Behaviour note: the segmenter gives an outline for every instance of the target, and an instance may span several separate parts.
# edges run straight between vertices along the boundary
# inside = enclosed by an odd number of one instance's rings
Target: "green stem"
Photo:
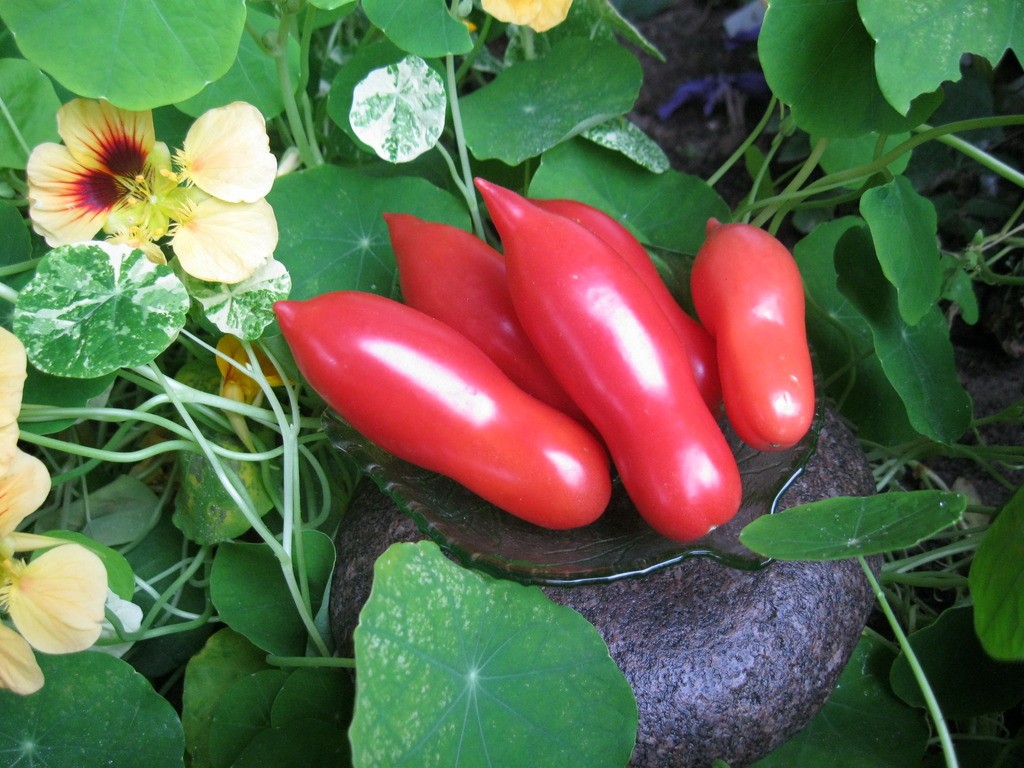
[[[36,268],[41,261],[41,257],[0,267],[0,278],[19,274]]]
[[[1,282],[0,283],[0,298],[12,304],[16,303],[18,295],[18,292],[9,286]]]
[[[803,185],[817,166],[828,145],[828,139],[823,138],[818,140],[799,170],[790,181],[780,196],[785,199],[776,206],[769,207],[751,221],[752,225],[760,227],[770,218],[774,220],[769,230],[773,233],[777,231],[781,218],[792,208],[793,196]]]
[[[0,97],[0,113],[7,125],[9,130],[23,150],[26,160],[30,156],[31,150],[20,130],[4,99]]]
[[[858,555],[857,559],[870,584],[876,598],[902,650],[921,689],[926,705],[938,734],[943,751],[947,768],[958,768],[958,762],[948,727],[942,714],[941,710],[925,674],[882,589],[866,560],[863,556]]]
[[[955,135],[937,135],[937,141],[950,147],[961,153],[1017,186],[1024,188],[1024,174],[976,146]],[[931,126],[923,125],[918,130],[931,130]]]
[[[289,127],[303,163],[308,167],[314,167],[323,164],[323,159],[317,146],[310,140],[300,113],[296,99],[296,90],[291,78],[287,55],[288,45],[294,14],[282,13],[279,23],[276,49],[274,54],[279,86]]]
[[[445,58],[448,84],[448,93],[453,125],[461,166],[463,190],[477,236],[483,239],[485,235],[478,202],[474,189],[472,172],[462,124],[458,95],[453,56],[448,54]]]
[[[777,103],[777,98],[773,95],[760,121],[737,148],[707,180],[708,186],[714,187],[731,168],[737,162],[741,159],[748,149],[762,133],[769,121]]]

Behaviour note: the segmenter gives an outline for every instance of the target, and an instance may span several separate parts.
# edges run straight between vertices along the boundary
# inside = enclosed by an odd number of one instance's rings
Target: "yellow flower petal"
[[[46,467],[42,461],[20,450],[16,450],[6,474],[0,477],[0,539],[10,535],[26,517],[40,507],[46,499],[51,487],[50,476]]]
[[[26,169],[28,185],[29,213],[34,228],[52,247],[91,240],[102,227],[104,222],[122,195],[113,177],[86,169],[77,162],[66,148],[58,144],[46,143],[35,147],[30,155]]]
[[[272,207],[264,199],[251,203],[228,203],[216,198],[210,198],[198,203],[191,217],[179,225],[171,241],[171,245],[181,266],[189,275],[202,280],[227,283],[237,283],[249,277],[272,256],[278,242],[278,228]]]
[[[38,691],[42,686],[44,681],[43,674],[36,661],[30,645],[18,634],[5,625],[0,624],[0,688],[5,688],[21,695],[27,695]]]
[[[482,7],[484,11],[500,21],[530,27],[537,32],[544,32],[565,20],[572,4],[572,0],[483,0]]]
[[[140,173],[155,141],[155,134],[151,110],[135,112],[120,109],[107,102],[79,98],[64,104],[57,113],[58,131],[73,158],[85,167],[101,169],[111,176],[131,178]]]
[[[107,589],[107,577],[105,567],[96,555],[78,544],[64,544],[40,554],[14,576],[8,594],[8,612],[17,629],[34,649],[47,653],[68,653],[86,649],[95,643],[101,633]]]
[[[265,121],[257,108],[245,102],[235,102],[226,106],[210,110],[198,118],[188,132],[181,151],[177,156],[184,175],[206,193],[228,202],[257,202],[269,193],[277,173],[277,162],[270,150]]]
[[[19,411],[22,399],[24,382],[27,375],[27,358],[25,348],[21,341],[13,333],[0,326],[0,408],[16,415]]]
[[[10,412],[0,408],[0,478],[8,473],[12,461],[18,450],[17,446],[20,433],[16,415]]]
[[[217,356],[217,365],[222,377],[221,395],[242,402],[252,403],[261,391],[258,382],[241,369],[232,365],[222,358]],[[217,345],[217,350],[234,360],[245,369],[251,365],[249,358],[238,337],[228,334],[221,337]],[[261,348],[255,348],[256,357],[262,372],[270,386],[283,386],[283,379],[277,372],[266,353]]]

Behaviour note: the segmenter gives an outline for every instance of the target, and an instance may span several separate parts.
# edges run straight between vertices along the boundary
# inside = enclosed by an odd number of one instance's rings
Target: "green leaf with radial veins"
[[[879,85],[889,102],[898,111],[905,114],[914,98],[941,86],[944,81],[958,81],[961,76],[960,62],[963,54],[968,53],[987,58],[994,66],[1008,49],[1014,51],[1019,61],[1024,62],[1024,10],[1019,0],[976,0],[972,3],[961,0],[930,0],[926,2],[893,2],[889,0],[859,0],[858,7],[865,26],[876,42],[875,65]]]
[[[790,104],[797,124],[807,132],[823,137],[854,137],[873,131],[886,134],[909,130],[927,119],[941,101],[941,93],[922,95],[905,117],[887,102],[875,77],[874,43],[860,19],[856,0],[772,0],[766,12],[758,43],[758,50],[765,77],[773,92],[784,102]]]
[[[860,210],[870,229],[878,260],[886,277],[896,289],[900,316],[908,325],[915,325],[936,305],[942,289],[942,275],[937,236],[937,216],[933,203],[916,192],[907,177],[898,176],[889,183],[871,188],[864,193],[860,202]]]
[[[409,53],[426,58],[435,58],[450,54],[457,55],[469,52],[473,45],[467,27],[451,15],[446,0],[404,0],[400,3],[393,0],[363,0],[362,7],[370,21],[384,33],[397,46]]]
[[[124,109],[139,110],[149,109],[187,99],[226,73],[234,61],[246,20],[246,2],[240,0],[119,0],[0,0],[0,16],[10,29],[23,55],[75,94],[88,98],[103,98]]]
[[[519,62],[503,71],[494,81],[460,100],[467,146],[477,159],[496,159],[513,166],[609,119],[628,113],[636,100],[642,80],[641,66],[633,54],[617,43],[570,38],[557,44],[541,58]]]
[[[969,577],[969,585],[975,608],[974,623],[977,634],[985,650],[996,659],[1024,661],[1024,570],[1019,566],[1024,560],[1024,486],[1021,486],[1004,506],[988,530],[972,562]]]
[[[96,378],[125,367],[148,363],[169,346],[184,325],[190,301],[187,291],[170,267],[151,262],[141,250],[100,241],[58,247],[43,257],[34,276],[19,294],[15,308],[14,331],[25,345],[29,360],[43,372],[74,378]]]
[[[647,170],[656,173],[660,173],[669,169],[670,161],[660,146],[637,126],[621,115],[584,131],[583,137],[599,145],[620,153]]]
[[[841,559],[861,555],[866,556],[910,547],[958,521],[966,508],[966,497],[961,494],[940,491],[925,490],[908,492],[894,492],[867,497],[838,497],[793,507],[776,514],[763,516],[747,525],[740,533],[740,541],[751,550],[775,559],[818,561]]]
[[[31,148],[44,142],[55,142],[60,139],[56,131],[56,113],[60,106],[60,102],[49,79],[32,64],[20,59],[0,59],[0,104],[3,108],[6,119],[0,121],[0,168],[25,169]]]
[[[392,163],[409,162],[432,148],[443,131],[447,106],[445,86],[440,76],[420,57],[407,56],[399,62],[372,70],[355,86],[349,120],[352,128],[357,137],[375,151],[379,157]]]
[[[500,765],[509,768],[544,766],[624,767],[635,743],[638,716],[635,696],[595,628],[579,614],[548,599],[540,589],[498,579],[458,566],[446,558],[434,542],[394,544],[376,561],[372,589],[354,634],[358,681],[355,714],[349,731],[355,767],[398,765],[465,767]]]
[[[230,284],[200,281],[185,274],[184,281],[191,296],[200,304],[207,319],[215,325],[222,333],[231,334],[248,341],[257,340],[266,327],[274,321],[272,306],[275,301],[287,298],[291,288],[291,279],[287,270],[281,262],[271,259],[248,278],[238,283]]]

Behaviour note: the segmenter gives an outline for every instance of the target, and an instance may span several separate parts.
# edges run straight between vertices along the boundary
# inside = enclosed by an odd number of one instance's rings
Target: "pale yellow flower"
[[[22,343],[12,332],[0,327],[0,475],[6,473],[17,448],[19,433],[17,421],[21,405],[24,384],[27,374],[27,361],[25,349]]]
[[[5,688],[21,695],[27,695],[36,692],[42,687],[44,680],[43,674],[36,661],[31,647],[23,637],[5,625],[0,623],[0,688]]]
[[[572,4],[572,0],[482,0],[482,9],[497,20],[522,26],[527,26],[538,32],[545,32],[565,20]]]
[[[246,279],[267,262],[276,248],[278,237],[276,218],[265,198],[276,176],[277,163],[270,149],[264,118],[255,107],[240,101],[205,113],[191,126],[182,149],[173,155],[164,143],[155,140],[152,113],[123,111],[103,101],[75,99],[58,110],[58,131],[65,144],[42,143],[31,152],[26,171],[32,224],[51,246],[91,240],[102,229],[111,241],[142,249],[153,262],[167,263],[159,244],[166,237],[186,273],[206,281],[233,283]]]
[[[7,472],[0,477],[0,560],[11,555],[15,549],[23,550],[28,547],[14,546],[12,537],[21,536],[14,531],[26,517],[42,505],[50,491],[50,477],[45,465],[37,458],[16,448]]]

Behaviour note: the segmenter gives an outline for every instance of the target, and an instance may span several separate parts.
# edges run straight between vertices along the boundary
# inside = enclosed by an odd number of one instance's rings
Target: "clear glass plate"
[[[692,557],[707,557],[737,569],[758,570],[769,562],[739,543],[739,531],[756,517],[774,512],[782,494],[798,476],[816,448],[822,418],[819,412],[809,433],[797,446],[783,452],[760,452],[746,446],[726,427],[726,434],[740,468],[744,491],[741,508],[733,520],[696,541],[681,543],[658,534],[640,517],[618,480],[614,480],[612,500],[604,514],[591,525],[568,530],[551,530],[528,523],[490,504],[447,477],[421,469],[386,452],[362,436],[330,410],[323,415],[323,427],[334,446],[354,461],[415,523],[418,528],[464,565],[527,584],[566,586],[605,582],[644,574]]]

